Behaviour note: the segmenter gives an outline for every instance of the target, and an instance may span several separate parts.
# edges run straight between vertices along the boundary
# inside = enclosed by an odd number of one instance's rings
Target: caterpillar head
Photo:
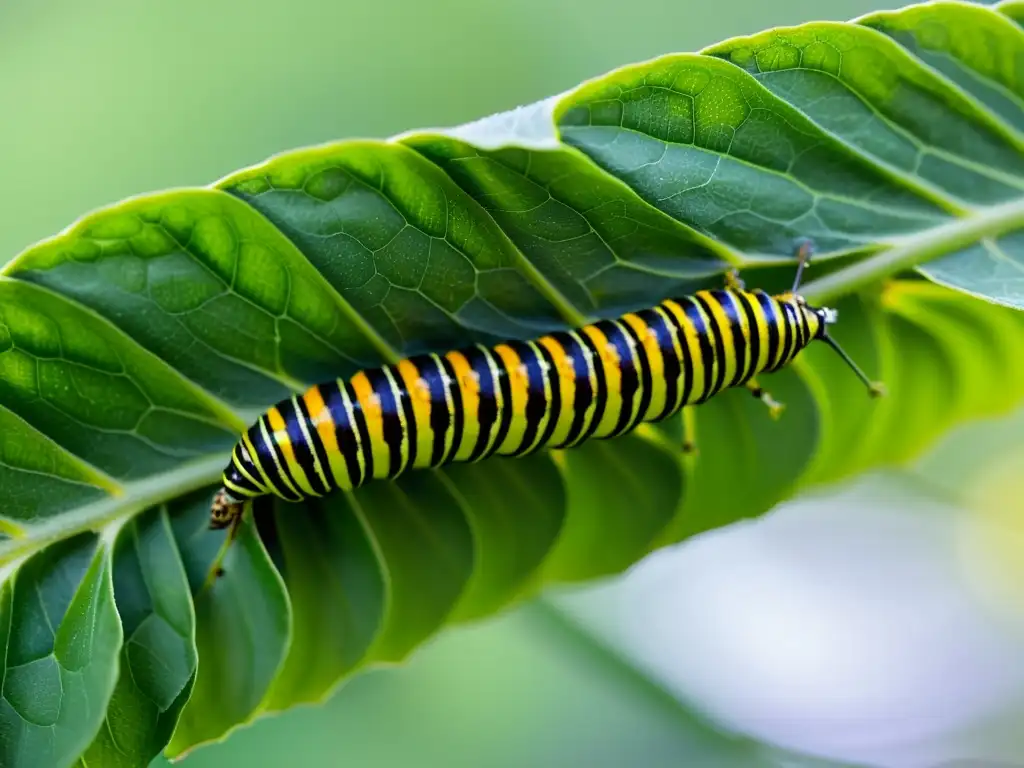
[[[811,332],[811,338],[824,341],[841,357],[848,366],[868,388],[869,394],[873,397],[878,397],[884,394],[885,390],[881,383],[870,381],[851,358],[829,334],[829,326],[836,324],[838,319],[838,311],[832,308],[811,306],[800,296],[796,296],[796,302],[800,311],[803,315]]]
[[[242,502],[232,497],[226,488],[222,487],[214,497],[211,508],[209,525],[210,529],[217,530],[225,528],[233,524],[240,516],[242,508]]]
[[[810,307],[805,304],[806,310],[810,312],[815,316],[817,325],[816,331],[813,335],[814,338],[821,339],[827,337],[828,326],[835,324],[838,320],[838,310],[827,307]]]
[[[216,494],[211,508],[210,527],[216,529],[227,527],[236,520],[241,513],[242,506],[246,500],[267,494],[266,479],[252,458],[245,444],[242,440],[236,445],[230,462],[225,469],[222,476],[223,487]]]
[[[832,308],[824,307],[816,307],[809,305],[801,295],[791,295],[789,300],[795,307],[809,331],[809,339],[828,339],[828,326],[835,324],[838,318],[838,311]]]

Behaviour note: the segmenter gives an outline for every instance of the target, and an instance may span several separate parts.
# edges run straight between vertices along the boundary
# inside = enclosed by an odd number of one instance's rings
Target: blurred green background
[[[551,95],[617,66],[670,52],[694,50],[730,36],[819,18],[846,19],[879,8],[865,0],[718,0],[714,3],[661,0],[432,0],[290,0],[6,0],[0,4],[0,94],[6,117],[0,124],[4,180],[0,190],[0,264],[33,242],[55,233],[89,210],[124,197],[179,185],[200,185],[285,149],[352,136],[385,137],[408,129],[457,124]],[[224,744],[202,749],[184,761],[189,768],[212,766],[531,766],[753,766],[758,747],[707,729],[669,697],[543,606],[529,606],[478,626],[448,633],[429,645],[406,667],[362,674],[322,708],[302,708],[242,730]]]

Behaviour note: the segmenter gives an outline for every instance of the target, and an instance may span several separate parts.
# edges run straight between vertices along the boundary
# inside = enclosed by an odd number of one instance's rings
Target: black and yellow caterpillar
[[[269,494],[292,502],[358,487],[374,479],[393,479],[407,470],[480,460],[492,455],[521,456],[545,448],[569,448],[591,438],[610,438],[678,413],[683,406],[701,403],[727,387],[746,386],[776,413],[782,408],[756,383],[756,374],[780,370],[815,338],[831,344],[875,395],[879,391],[828,334],[827,327],[838,319],[834,310],[809,306],[796,292],[809,250],[804,246],[793,290],[774,297],[761,290],[746,291],[733,275],[726,288],[663,301],[656,307],[529,341],[511,341],[489,348],[479,345],[442,354],[424,354],[313,387],[268,409],[242,436],[223,475],[223,487],[214,500],[210,527],[223,528],[238,519],[244,501]]]

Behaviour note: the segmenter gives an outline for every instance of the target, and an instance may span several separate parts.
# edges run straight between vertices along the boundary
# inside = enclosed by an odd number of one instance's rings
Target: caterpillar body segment
[[[271,407],[242,436],[223,475],[223,487],[214,500],[210,527],[223,528],[235,522],[245,501],[269,494],[292,502],[399,476],[410,470],[481,460],[492,455],[519,457],[546,448],[570,448],[588,439],[607,439],[676,414],[685,406],[702,403],[728,387],[746,386],[777,417],[783,407],[758,385],[755,376],[785,367],[812,341],[822,339],[836,350],[876,395],[881,393],[828,335],[827,328],[838,318],[832,309],[811,307],[796,292],[809,249],[801,245],[799,274],[793,291],[773,297],[760,290],[747,291],[735,275],[728,276],[725,288],[667,300],[651,308],[528,341],[511,341],[491,347],[474,346],[441,354],[425,354],[314,386]]]

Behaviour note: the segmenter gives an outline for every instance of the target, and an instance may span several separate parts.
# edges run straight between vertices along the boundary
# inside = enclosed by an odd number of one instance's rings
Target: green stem
[[[53,516],[32,527],[30,536],[0,542],[0,567],[58,541],[85,531],[98,531],[111,524],[138,514],[147,508],[167,502],[203,487],[216,484],[230,456],[227,452],[207,457],[181,465],[170,471],[125,484],[123,493],[109,497],[77,509]]]
[[[983,239],[998,237],[1012,230],[1024,227],[1024,199],[1018,199],[1001,205],[979,210],[971,216],[956,219],[948,223],[898,241],[895,246],[850,267],[806,284],[800,292],[811,303],[818,304],[841,295],[849,294],[896,273],[912,268],[927,261],[962,249]]]

